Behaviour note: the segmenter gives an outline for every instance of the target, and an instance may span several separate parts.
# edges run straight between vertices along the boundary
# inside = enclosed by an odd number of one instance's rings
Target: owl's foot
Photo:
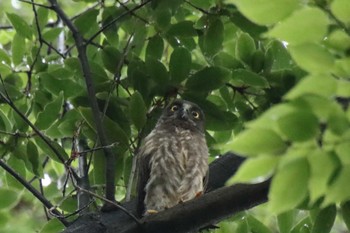
[[[159,213],[157,212],[159,211],[155,210],[150,209],[146,211],[146,215],[155,214]]]
[[[201,192],[197,192],[195,196],[195,198],[197,198],[203,195],[203,191],[199,191]]]

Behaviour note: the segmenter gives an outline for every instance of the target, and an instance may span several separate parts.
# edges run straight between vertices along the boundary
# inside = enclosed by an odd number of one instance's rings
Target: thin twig
[[[90,191],[77,186],[74,187],[78,189],[79,190],[85,192],[99,199],[109,203],[110,204],[116,207],[132,218],[137,224],[141,224],[141,223],[138,218],[127,210],[127,209],[120,205],[115,202],[109,200],[95,193]]]
[[[19,182],[30,192],[47,208],[52,210],[53,206],[50,201],[49,201],[37,190],[29,183],[14,170],[10,167],[2,160],[0,160],[0,166],[5,170],[13,177]],[[57,216],[60,221],[66,226],[70,225],[69,224],[62,216],[61,213],[56,210],[53,211],[53,212],[55,216]]]
[[[130,13],[132,15],[140,20],[146,24],[149,24],[149,22],[145,19],[139,16],[135,13],[132,11],[131,10],[131,13],[129,8],[122,2],[119,0],[116,1],[126,10],[126,11],[130,12]]]
[[[201,8],[186,0],[185,1],[186,3],[195,9],[205,14],[211,15],[215,15],[215,14]]]
[[[105,25],[98,31],[92,36],[88,39],[87,43],[89,44],[92,41],[100,34],[105,30],[111,26],[122,18],[126,16],[143,7],[152,1],[153,0],[148,0],[133,8],[128,11],[127,11],[115,18]]]

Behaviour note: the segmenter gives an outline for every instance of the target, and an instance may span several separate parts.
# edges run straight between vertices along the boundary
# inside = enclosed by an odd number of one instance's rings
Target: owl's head
[[[200,132],[204,132],[204,125],[205,117],[203,112],[198,105],[188,101],[182,100],[177,99],[165,108],[159,121],[168,125],[170,124],[174,126],[180,127],[186,129],[195,130],[199,130]]]

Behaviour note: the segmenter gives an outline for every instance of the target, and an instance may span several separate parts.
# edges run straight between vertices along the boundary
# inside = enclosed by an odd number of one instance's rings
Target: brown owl
[[[208,149],[205,138],[204,121],[204,115],[202,110],[196,104],[183,100],[176,100],[165,109],[155,127],[151,132],[144,140],[138,155],[139,178],[138,187],[138,212],[140,215],[158,212],[194,198],[202,194],[205,188],[205,182],[208,170]]]

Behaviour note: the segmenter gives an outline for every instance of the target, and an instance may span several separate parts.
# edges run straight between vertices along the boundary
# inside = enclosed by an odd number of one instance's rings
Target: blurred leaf
[[[62,232],[65,228],[65,226],[56,218],[52,218],[54,219],[49,220],[44,226],[41,230],[40,233],[53,233]]]
[[[48,128],[51,124],[59,118],[60,112],[63,106],[63,92],[60,92],[59,96],[54,100],[46,105],[44,109],[41,113],[39,113],[35,124],[39,129],[44,130]]]
[[[249,19],[255,23],[261,25],[269,25],[278,22],[291,14],[295,10],[299,7],[300,1],[290,0],[286,0],[282,2],[278,0],[262,0],[258,1],[254,0],[232,0],[236,5],[241,12]]]
[[[48,155],[50,158],[59,163],[63,163],[61,161],[48,145],[40,138],[39,137],[35,137],[35,142],[40,149],[46,154],[44,155]],[[58,152],[63,158],[66,161],[68,158],[69,157],[63,148],[55,141],[53,141],[48,138],[47,137],[48,142],[49,140],[51,144]]]
[[[279,161],[279,157],[275,156],[259,156],[259,157],[247,159],[239,168],[235,175],[232,178],[228,180],[227,185],[231,185],[235,183],[243,183],[250,182],[248,183],[260,182],[265,179],[272,175]]]
[[[53,29],[48,29],[43,32],[42,36],[45,41],[49,42],[53,42],[58,37],[61,32],[62,34],[63,28],[51,28]]]
[[[0,109],[0,130],[7,131],[5,132],[10,132],[12,128],[11,123],[9,119],[4,112]]]
[[[202,51],[205,56],[212,56],[214,55],[222,49],[222,45],[224,38],[224,26],[221,20],[220,19],[216,19],[209,22],[209,24],[207,25],[203,35],[199,37],[199,45]]]
[[[292,64],[292,60],[290,55],[288,52],[286,47],[280,42],[276,40],[273,40],[269,45],[269,46],[266,53],[266,58],[271,64],[271,71],[277,71],[286,69],[291,68]]]
[[[335,203],[341,202],[349,199],[350,197],[350,188],[347,184],[350,176],[350,165],[344,165],[341,169],[335,180],[332,184],[330,184],[327,190],[327,194],[323,203],[322,202],[322,207],[325,207],[330,204]]]
[[[252,60],[252,56],[256,49],[254,39],[247,33],[241,33],[237,40],[235,51],[235,56],[242,61],[248,64],[250,64],[251,60]]]
[[[318,44],[314,43],[305,43],[307,44],[302,44],[295,46],[290,46],[289,48],[291,55],[297,64],[303,69],[311,73],[319,74],[322,73],[327,73],[333,68],[334,64],[334,58],[330,52],[324,47]]]
[[[261,154],[278,154],[282,152],[286,149],[287,145],[283,141],[280,136],[273,131],[268,129],[255,128],[251,128],[244,131],[235,138],[232,142],[227,145],[227,149],[231,149],[231,150],[243,155],[250,156]]]
[[[20,200],[20,193],[17,192],[11,189],[3,188],[1,189],[0,190],[0,198],[1,200],[0,205],[0,209],[11,209],[17,205]]]
[[[292,210],[290,211],[289,211],[279,214],[277,217],[278,224],[279,230],[280,233],[290,233],[291,230],[293,226],[297,213],[297,211],[296,210]]]
[[[313,7],[306,7],[294,12],[291,16],[275,26],[273,29],[268,32],[269,36],[276,38],[282,41],[285,41],[293,45],[301,44],[309,42],[314,42],[321,41],[325,35],[327,31],[328,27],[328,17],[321,9]]]
[[[21,159],[21,155],[15,151],[14,152],[10,154],[10,158],[7,161],[8,166],[9,166],[21,177],[25,179],[26,177],[27,172],[24,160],[25,159]],[[23,190],[24,189],[23,185],[15,178],[12,175],[8,173],[6,173],[6,182],[9,188],[10,187],[14,189],[21,190]]]
[[[334,78],[329,75],[324,74],[321,74],[317,75],[312,75],[304,77],[291,91],[286,94],[285,98],[289,99],[293,99],[297,97],[301,96],[305,94],[314,94],[323,96],[328,98],[333,95],[336,89],[336,82]]]
[[[329,154],[322,151],[314,151],[313,153],[309,154],[307,158],[309,162],[310,168],[310,179],[308,184],[310,196],[310,202],[315,203],[321,196],[325,195],[328,191],[328,185],[332,176],[336,170],[336,164],[332,155]]]
[[[219,88],[224,85],[225,82],[229,80],[230,71],[226,69],[219,67],[207,67],[197,72],[187,80],[186,85],[187,88],[191,90],[198,91],[206,92],[209,91]]]
[[[344,222],[346,225],[349,231],[350,229],[350,201],[348,201],[344,203],[341,206],[341,212]]]
[[[343,165],[350,165],[350,158],[349,154],[350,148],[350,142],[344,142],[337,145],[336,146],[335,151]]]
[[[140,93],[136,91],[131,97],[130,102],[130,108],[129,106],[130,112],[130,116],[132,121],[138,130],[141,130],[144,125],[145,125],[147,118],[146,119],[147,109]]]
[[[59,207],[61,209],[66,212],[71,213],[72,213],[77,210],[78,206],[77,199],[78,198],[71,196],[68,197],[67,196]]]
[[[331,232],[331,230],[334,224],[337,213],[337,209],[335,205],[331,205],[323,209],[319,212],[317,216],[314,224],[312,228],[311,233],[327,233]]]
[[[43,175],[42,166],[39,160],[39,155],[37,147],[34,143],[33,141],[29,140],[27,144],[27,151],[26,149],[28,159],[32,166],[32,169],[34,173],[37,177],[43,178]]]
[[[121,60],[122,59],[122,55],[120,51],[114,47],[110,46],[105,46],[101,52],[101,55],[103,63],[106,69],[113,74],[117,71],[118,64]]]
[[[269,85],[266,79],[263,77],[253,72],[243,69],[237,69],[232,72],[232,79],[235,80],[239,80],[243,82],[245,86],[246,85],[249,86],[258,87],[267,88]]]
[[[195,24],[191,21],[183,21],[179,22],[170,26],[169,30],[168,30],[166,35],[178,37],[176,36],[183,37],[192,37],[197,36],[197,32],[195,30],[193,26]]]
[[[290,140],[300,142],[312,139],[318,132],[318,126],[319,122],[315,115],[308,111],[303,111],[297,110],[286,115],[278,119],[278,123],[279,127],[283,133],[283,134],[287,136]]]
[[[278,171],[273,178],[270,189],[269,196],[269,208],[273,213],[279,214],[294,208],[299,204],[306,198],[307,192],[307,186],[309,174],[309,169],[307,161],[304,157],[290,162],[281,167]],[[288,190],[288,192],[285,191]]]
[[[146,50],[146,58],[148,57],[152,57],[155,59],[160,60],[163,54],[164,45],[164,41],[158,34],[149,39],[148,44]]]
[[[12,60],[15,65],[19,65],[23,62],[24,58],[24,55],[26,51],[26,47],[25,38],[20,35],[17,32],[13,38],[12,45]]]
[[[16,14],[10,13],[6,13],[7,16],[13,26],[18,34],[30,40],[32,39],[33,33],[31,26],[29,26],[27,22],[20,16]]]
[[[331,4],[331,10],[334,15],[340,20],[344,23],[348,25],[350,22],[350,6],[349,1],[345,0],[333,0]]]
[[[264,224],[256,218],[251,215],[247,215],[247,221],[252,232],[257,233],[272,233],[272,231]]]
[[[191,69],[191,67],[192,61],[190,52],[185,48],[183,47],[176,47],[172,53],[170,57],[169,67],[170,75],[171,80],[176,83],[180,83],[187,78]]]

